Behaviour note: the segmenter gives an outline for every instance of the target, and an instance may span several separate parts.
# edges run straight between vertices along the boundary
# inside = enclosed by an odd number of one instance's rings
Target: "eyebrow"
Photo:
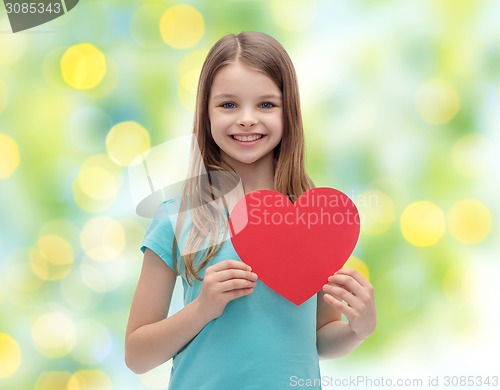
[[[223,93],[213,96],[213,99],[222,98],[236,98],[237,96],[233,94]],[[261,99],[273,99],[271,98],[277,99],[281,99],[281,95],[273,94],[266,94],[268,95],[263,95],[258,98]]]

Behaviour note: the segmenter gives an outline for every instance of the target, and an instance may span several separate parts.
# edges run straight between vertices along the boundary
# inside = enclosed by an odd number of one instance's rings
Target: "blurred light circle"
[[[142,241],[146,231],[145,227],[136,221],[135,222],[133,219],[120,221],[123,227],[126,234],[126,245],[125,250],[132,260],[141,259],[137,254],[137,243]]]
[[[80,171],[78,179],[82,191],[89,197],[96,200],[106,200],[113,199],[117,194],[119,186],[115,175],[107,170],[100,167],[89,167]]]
[[[95,88],[102,80],[106,73],[106,59],[102,52],[97,48],[91,44],[87,43],[82,43],[69,47],[62,56],[60,66],[63,79],[70,86],[79,90],[85,90]]]
[[[158,26],[159,25],[161,16],[165,12],[165,7],[160,4],[145,4],[138,7],[138,8],[132,17],[131,22],[131,33],[134,40],[142,46],[146,48],[158,48],[164,45]]]
[[[309,27],[315,20],[317,12],[317,0],[296,0],[292,1],[282,0],[271,0],[270,7],[271,5],[271,13],[273,18],[277,25],[287,31],[300,31]]]
[[[45,371],[40,374],[35,384],[35,390],[46,390],[67,389],[68,383],[72,373],[65,371]]]
[[[20,155],[18,146],[16,142],[12,138],[5,134],[0,133],[0,180],[9,178],[16,170],[20,163]]]
[[[36,244],[29,254],[31,268],[34,274],[43,280],[47,281],[60,280],[66,277],[72,269],[74,258],[74,254],[72,246],[63,238],[57,235],[48,235],[39,238]]]
[[[178,68],[179,74],[181,77],[187,74],[192,74],[193,72],[197,74],[197,78],[199,77],[203,64],[208,53],[208,50],[195,50],[188,53],[183,57],[179,64]]]
[[[67,219],[56,219],[54,220],[49,220],[40,228],[39,237],[46,236],[54,235],[59,236],[63,238],[74,248],[79,247],[79,228],[71,221]]]
[[[465,199],[454,204],[450,210],[448,216],[449,231],[452,237],[463,244],[473,244],[481,242],[487,237],[491,230],[492,226],[492,218],[489,208],[479,201],[474,199]]]
[[[0,79],[0,112],[2,112],[5,108],[8,102],[8,92],[7,87],[4,81]]]
[[[76,203],[79,207],[87,212],[92,213],[102,212],[110,208],[115,200],[100,201],[92,199],[85,195],[79,186],[76,185],[75,181],[72,186],[73,197]]]
[[[443,80],[436,79],[427,81],[417,90],[416,97],[416,107],[418,112],[425,121],[431,124],[443,124],[448,122],[453,119],[460,109],[460,99],[459,95],[454,87]]]
[[[97,217],[88,221],[83,228],[80,237],[82,247],[85,253],[92,259],[98,261],[109,261],[119,257],[125,246],[125,233],[121,224],[117,221],[109,217]]]
[[[482,136],[477,134],[470,134],[461,138],[454,144],[451,155],[454,168],[462,175],[469,179],[475,179],[483,177],[487,173],[489,168],[495,165],[494,161],[496,152],[492,145],[492,143]]]
[[[196,45],[202,37],[204,33],[204,20],[202,14],[196,9],[189,5],[180,5],[171,7],[165,11],[160,20],[160,31],[163,41],[174,49],[187,49]]]
[[[82,365],[93,366],[99,365],[109,354],[111,352],[112,344],[110,331],[106,327],[96,320],[86,320],[78,323],[77,328],[79,338],[74,348],[71,353],[71,356]]]
[[[0,333],[0,379],[9,377],[16,373],[21,364],[21,350],[19,345],[17,341],[9,335],[5,333]]]
[[[369,281],[370,279],[368,266],[362,260],[357,257],[352,255],[349,258],[345,264],[342,268],[347,269],[353,269],[357,271],[365,278]]]
[[[66,278],[60,282],[61,295],[66,303],[76,310],[82,311],[91,309],[99,305],[102,299],[102,295],[97,293],[95,290],[89,288],[87,284],[83,280],[81,272],[73,272]]]
[[[104,262],[99,262],[84,260],[81,264],[79,269],[82,276],[82,279],[87,286],[94,291],[101,293],[105,293],[113,290],[119,287],[123,281],[125,276],[125,264],[118,258],[113,260]]]
[[[79,370],[72,375],[69,381],[68,385],[67,390],[112,390],[113,386],[110,378],[103,371],[97,370]]]
[[[391,198],[381,191],[371,190],[358,195],[355,202],[360,215],[361,225],[361,232],[368,235],[376,235],[381,234],[388,230],[395,219],[395,208],[394,203]]]
[[[408,205],[403,212],[400,219],[401,230],[404,238],[411,244],[418,247],[424,247],[436,244],[441,238],[445,231],[445,219],[443,211],[436,205],[429,201],[420,201]]]
[[[33,293],[41,287],[43,283],[42,279],[34,274],[28,261],[30,249],[23,248],[19,248],[8,255],[4,270],[4,276],[10,287],[19,292],[24,293]]]
[[[63,238],[57,235],[49,235],[47,236],[43,236],[38,239],[37,244],[40,254],[46,258],[48,262],[56,265],[63,264],[72,264],[74,256],[73,250],[70,244]]]
[[[88,158],[82,165],[78,174],[73,183],[72,188],[73,197],[77,205],[84,210],[90,212],[95,212],[104,211],[112,205],[123,183],[123,172],[105,155],[96,155]]]
[[[60,358],[66,356],[74,347],[76,343],[77,337],[75,324],[68,316],[61,312],[49,312],[38,317],[33,324],[31,332],[33,340],[38,351],[48,358]]]
[[[195,105],[196,97],[197,86],[198,84],[199,72],[193,71],[190,73],[186,73],[182,76],[180,78],[178,89],[178,94],[179,100],[185,109],[189,111],[193,111]]]
[[[72,145],[81,150],[87,152],[96,152],[101,150],[103,140],[107,132],[111,125],[111,118],[106,112],[96,107],[89,106],[91,107],[82,107],[71,112],[68,133]]]
[[[144,127],[137,123],[132,121],[118,123],[110,130],[106,138],[106,146],[109,158],[117,164],[124,167],[129,166],[136,156],[142,154],[151,148],[149,133]]]
[[[72,185],[72,192],[75,203],[82,209],[90,213],[102,212],[110,208],[114,201],[114,199],[111,199],[103,201],[99,201],[91,198],[86,195],[75,180]]]

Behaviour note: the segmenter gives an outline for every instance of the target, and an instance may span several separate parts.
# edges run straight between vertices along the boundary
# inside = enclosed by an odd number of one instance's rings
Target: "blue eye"
[[[234,108],[237,106],[234,103],[230,102],[226,102],[221,105],[221,107],[225,108],[227,109]]]
[[[272,103],[268,102],[263,102],[262,104],[261,102],[261,107],[264,108],[272,108],[275,106]]]

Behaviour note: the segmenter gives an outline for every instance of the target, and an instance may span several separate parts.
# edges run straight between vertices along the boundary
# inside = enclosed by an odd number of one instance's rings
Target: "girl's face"
[[[280,142],[283,132],[283,121],[282,94],[277,85],[265,74],[238,62],[234,62],[221,68],[215,76],[210,93],[208,108],[212,135],[221,152],[221,158],[234,167],[234,163],[250,164],[265,159],[273,160],[273,150]]]

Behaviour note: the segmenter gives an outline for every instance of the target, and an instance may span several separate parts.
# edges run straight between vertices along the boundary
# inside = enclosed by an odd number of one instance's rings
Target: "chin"
[[[234,161],[240,164],[245,164],[250,165],[257,162],[260,159],[234,159]]]

